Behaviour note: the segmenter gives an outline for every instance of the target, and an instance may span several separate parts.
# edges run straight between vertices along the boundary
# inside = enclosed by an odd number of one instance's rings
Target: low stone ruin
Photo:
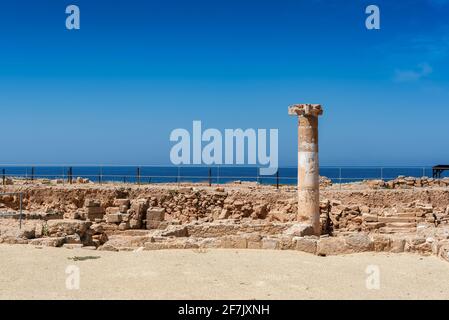
[[[449,231],[449,190],[423,190],[422,194],[413,193],[409,197],[407,189],[386,194],[375,190],[359,192],[333,191],[322,195],[333,197],[328,200],[323,197],[320,203],[321,236],[315,236],[308,225],[296,221],[297,204],[294,189],[277,190],[272,188],[209,188],[181,187],[177,189],[157,187],[148,188],[140,187],[127,188],[119,187],[77,188],[48,186],[28,188],[24,196],[24,217],[22,229],[18,229],[18,214],[0,220],[0,242],[72,248],[80,248],[117,251],[142,249],[149,250],[176,248],[204,249],[209,248],[232,248],[298,250],[320,255],[339,254],[366,251],[410,252],[424,254],[435,254],[447,258]],[[18,196],[0,196],[0,209],[18,210]],[[408,201],[414,198],[421,200]],[[350,203],[357,200],[358,204]]]

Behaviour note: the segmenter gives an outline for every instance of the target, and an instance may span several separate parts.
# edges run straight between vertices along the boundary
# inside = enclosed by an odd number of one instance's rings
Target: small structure
[[[322,115],[323,111],[321,105],[317,104],[297,104],[289,107],[288,111],[289,115],[293,115],[298,116],[298,209],[297,220],[300,221],[308,220],[312,226],[315,235],[321,234],[320,220],[319,185],[319,170],[318,147],[318,116]]]
[[[449,165],[437,165],[432,167],[432,174],[433,178],[441,178],[441,175],[444,171],[449,170]]]

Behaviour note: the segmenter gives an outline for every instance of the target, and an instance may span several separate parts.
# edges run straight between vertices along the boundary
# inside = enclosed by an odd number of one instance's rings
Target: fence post
[[[340,190],[342,187],[342,170],[340,166],[339,171],[339,180]]]
[[[219,184],[220,172],[220,168],[221,167],[217,166],[217,184]]]
[[[20,213],[19,220],[19,229],[21,229],[22,223],[22,205],[23,197],[22,193],[19,193],[20,204],[19,205],[19,215]]]
[[[5,170],[6,169],[2,169],[2,183],[5,187],[6,183],[6,178],[5,173],[6,175]]]
[[[35,168],[33,166],[31,169],[31,181],[34,181]]]
[[[72,167],[69,167],[68,172],[68,180],[69,184],[72,184]]]
[[[208,171],[208,175],[209,187],[210,187],[212,183],[211,178],[211,168],[209,168]]]
[[[279,169],[278,167],[276,174],[276,189],[279,189]]]
[[[137,167],[137,173],[136,171],[137,175],[136,182],[139,186],[140,184],[140,175],[141,177],[140,167]]]

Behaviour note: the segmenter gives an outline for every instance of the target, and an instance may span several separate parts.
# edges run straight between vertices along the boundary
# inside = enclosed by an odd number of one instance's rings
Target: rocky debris
[[[387,181],[379,180],[365,180],[364,183],[369,187],[373,189],[379,189],[383,188],[392,189],[407,189],[411,188],[434,187],[449,187],[449,178],[435,179],[434,178],[422,177],[420,178],[412,177],[399,176],[395,179]]]
[[[78,184],[86,184],[90,183],[90,180],[87,178],[77,177],[74,182]]]
[[[370,188],[375,189],[385,188],[388,185],[385,182],[385,181],[379,179],[376,179],[372,180],[368,180],[364,181]]]
[[[77,234],[81,236],[84,236],[89,228],[93,224],[90,222],[79,220],[72,220],[62,219],[60,220],[51,220],[47,222],[47,234],[50,236],[65,236],[70,235]]]
[[[35,238],[36,234],[36,228],[35,224],[27,224],[23,225],[21,229],[18,229],[17,226],[13,227],[0,227],[0,243],[17,244],[26,244],[30,238],[31,239]]]
[[[332,186],[332,180],[327,177],[324,176],[320,176],[319,178],[319,182],[320,188],[326,188]]]
[[[363,221],[361,208],[357,205],[345,205],[338,201],[334,200],[330,202],[330,210],[328,214],[333,231],[337,229],[341,231],[361,231]]]
[[[93,235],[96,233],[90,228],[92,224],[91,222],[79,220],[71,220],[66,219],[62,220],[52,220],[48,221],[46,225],[43,226],[44,231],[43,232],[44,235],[50,237],[62,237],[65,239],[65,243],[72,244],[77,244],[92,245],[96,242],[93,241]]]
[[[54,246],[58,247],[64,244],[77,245],[99,246],[107,241],[107,236],[99,225],[92,225],[90,221],[63,219],[45,221],[43,220],[23,220],[20,230],[16,220],[11,219],[3,221],[6,223],[0,224],[0,243],[28,243],[33,245],[46,246]]]
[[[421,254],[438,254],[444,256],[449,236],[449,192],[442,189],[384,190],[367,189],[363,191],[324,191],[322,195],[331,197],[320,202],[322,232],[323,238],[311,236],[306,225],[296,222],[297,201],[295,188],[282,187],[277,192],[256,184],[242,184],[241,189],[233,189],[227,186],[213,188],[181,187],[177,189],[153,187],[120,188],[103,186],[34,186],[26,190],[24,198],[24,232],[17,233],[17,220],[6,218],[0,220],[0,242],[11,243],[34,243],[38,245],[64,246],[70,248],[82,247],[99,248],[103,250],[134,250],[139,248],[147,250],[174,248],[233,248],[295,250],[323,255],[369,251],[402,252],[415,252]],[[15,196],[0,196],[0,207],[17,210],[19,202]],[[3,223],[14,223],[14,231],[2,232]]]

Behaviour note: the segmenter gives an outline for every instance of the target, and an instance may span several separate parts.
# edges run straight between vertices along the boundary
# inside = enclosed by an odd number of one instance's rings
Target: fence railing
[[[8,179],[12,178],[30,181],[47,179],[52,180],[56,179],[68,184],[74,183],[78,177],[96,183],[130,183],[141,184],[164,183],[199,182],[211,185],[239,181],[257,182],[261,184],[282,185],[295,185],[297,181],[297,167],[280,167],[275,174],[268,176],[260,176],[258,167],[238,166],[118,166],[83,166],[79,165],[67,166],[0,166],[3,186],[8,184]],[[321,166],[320,175],[329,178],[333,183],[340,184],[377,179],[386,181],[395,179],[399,176],[426,177],[432,177],[432,167],[337,167]]]

